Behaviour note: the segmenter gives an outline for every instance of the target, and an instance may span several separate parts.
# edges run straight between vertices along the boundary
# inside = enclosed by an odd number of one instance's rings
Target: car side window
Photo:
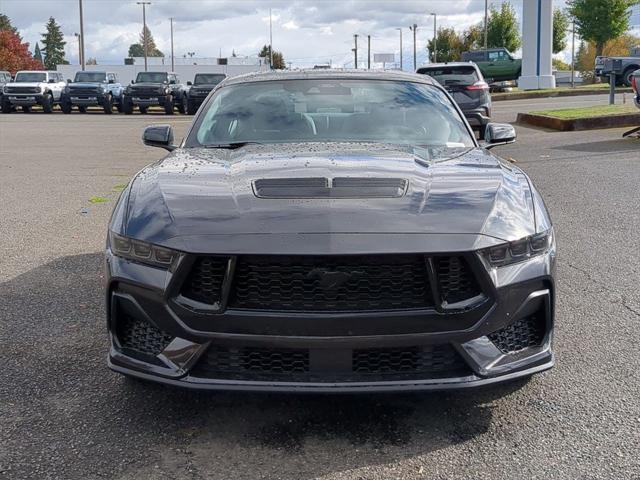
[[[489,52],[489,60],[491,61],[495,61],[499,59],[499,52]]]

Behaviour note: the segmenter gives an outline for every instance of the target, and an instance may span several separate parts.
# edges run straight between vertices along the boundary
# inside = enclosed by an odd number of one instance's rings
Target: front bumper
[[[411,390],[441,390],[482,386],[523,377],[551,368],[554,364],[553,347],[555,250],[526,263],[503,268],[484,277],[486,297],[469,308],[453,312],[420,311],[411,313],[394,311],[357,314],[314,314],[232,311],[211,315],[182,308],[175,300],[177,293],[172,286],[180,279],[180,266],[172,273],[124,260],[107,251],[107,322],[111,343],[107,365],[114,371],[135,377],[193,389],[310,392],[379,392]],[[133,318],[136,323],[134,330],[153,337],[144,344],[156,345],[154,354],[140,352],[138,340],[130,340],[130,333],[123,334],[119,324]],[[533,318],[539,327],[539,336],[535,343],[509,349],[515,338],[523,338],[516,328]],[[428,369],[412,370],[416,352],[426,353]],[[356,358],[368,354],[366,375],[356,373]],[[264,369],[263,361],[276,366],[275,373]],[[217,369],[216,363],[245,369]],[[247,362],[257,362],[258,371],[247,366]],[[295,368],[296,362],[306,368]]]
[[[162,94],[142,95],[133,94],[127,94],[131,100],[131,101],[134,106],[141,106],[145,107],[152,106],[164,106],[167,102],[169,95]]]
[[[19,106],[28,106],[41,105],[44,97],[42,93],[22,94],[4,93],[4,98],[8,100],[12,105]]]
[[[90,93],[75,94],[71,91],[69,94],[65,94],[65,100],[69,102],[71,105],[78,106],[102,106],[105,102],[106,97],[104,93]]]

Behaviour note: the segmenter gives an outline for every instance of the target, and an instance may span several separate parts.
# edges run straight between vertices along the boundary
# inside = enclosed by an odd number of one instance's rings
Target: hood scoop
[[[389,178],[349,177],[326,178],[322,177],[308,177],[306,178],[283,178],[261,179],[253,181],[253,190],[256,197],[268,199],[303,198],[400,198],[406,193],[408,183],[407,179]]]

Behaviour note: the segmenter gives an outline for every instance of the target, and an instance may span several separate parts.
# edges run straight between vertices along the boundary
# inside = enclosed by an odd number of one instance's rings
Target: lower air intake
[[[544,340],[546,329],[546,325],[544,316],[540,311],[534,314],[523,318],[487,336],[496,346],[502,353],[512,353],[530,347],[540,346]]]

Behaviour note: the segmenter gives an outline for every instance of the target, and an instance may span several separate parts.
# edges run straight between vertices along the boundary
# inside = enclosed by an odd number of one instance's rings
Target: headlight
[[[549,229],[548,231],[537,234],[515,241],[484,249],[478,252],[491,267],[500,267],[528,260],[533,257],[541,255],[547,252],[553,244],[553,229]]]
[[[179,255],[176,251],[141,241],[132,239],[109,232],[109,245],[112,252],[117,256],[134,261],[151,265],[157,267],[168,269]]]

